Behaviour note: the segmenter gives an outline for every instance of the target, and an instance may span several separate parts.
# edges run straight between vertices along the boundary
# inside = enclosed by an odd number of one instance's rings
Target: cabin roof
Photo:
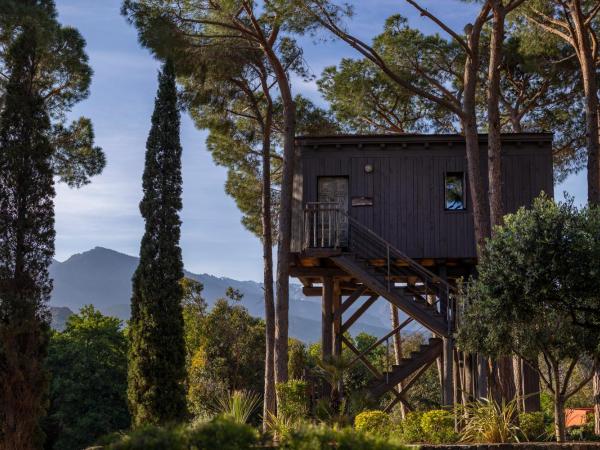
[[[332,144],[336,145],[341,144],[367,144],[371,143],[378,144],[389,143],[412,144],[435,143],[464,143],[464,136],[459,134],[339,134],[335,135],[297,136],[296,140],[299,145],[305,146],[309,145]],[[553,136],[553,133],[506,133],[502,135],[502,142],[519,143],[526,143],[551,144]],[[487,143],[488,138],[488,134],[478,134],[480,143]]]

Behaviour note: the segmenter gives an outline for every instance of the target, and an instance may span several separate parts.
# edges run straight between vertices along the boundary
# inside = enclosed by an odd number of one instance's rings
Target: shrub
[[[456,442],[460,436],[454,431],[455,422],[454,416],[451,412],[444,410],[431,410],[423,414],[421,418],[421,426],[426,443],[439,444],[447,444]]]
[[[217,398],[216,413],[224,416],[236,423],[241,424],[248,423],[253,413],[258,409],[261,404],[261,398],[258,394],[248,391],[234,391],[224,396]]]
[[[502,443],[513,442],[517,441],[519,432],[518,427],[514,424],[514,420],[517,416],[517,404],[515,400],[507,403],[498,404],[492,399],[483,399],[472,402],[465,406],[462,413],[465,417],[461,438],[461,442]]]
[[[197,450],[202,449],[237,450],[248,450],[254,447],[258,442],[258,433],[251,426],[236,423],[226,418],[218,418],[194,428],[180,426],[176,427],[145,427],[123,436],[116,442],[106,445],[105,450]]]
[[[425,441],[425,438],[423,430],[421,426],[421,420],[423,413],[419,412],[409,412],[405,417],[405,419],[401,421],[399,429],[399,438],[401,442],[408,444],[417,443]]]
[[[404,450],[405,448],[398,444],[392,443],[385,439],[359,432],[350,428],[346,428],[339,430],[334,429],[323,426],[306,426],[292,432],[285,440],[281,442],[280,450],[385,450]]]
[[[108,450],[185,450],[185,431],[181,428],[166,428],[154,426],[145,426],[122,436],[115,435],[113,443],[109,443],[104,447]]]
[[[193,450],[200,449],[239,450],[245,450],[253,448],[258,443],[259,439],[258,432],[253,428],[247,425],[234,422],[225,418],[218,418],[187,431],[187,449]]]
[[[355,417],[354,428],[359,432],[368,433],[386,437],[389,436],[391,425],[391,421],[389,415],[382,411],[377,410],[363,411]]]
[[[278,402],[278,415],[293,420],[301,419],[307,417],[309,413],[308,384],[306,381],[293,379],[284,383],[280,383],[276,386]]]
[[[545,418],[544,412],[539,412],[519,413],[519,428],[523,438],[528,441],[532,441],[545,440],[547,436]]]

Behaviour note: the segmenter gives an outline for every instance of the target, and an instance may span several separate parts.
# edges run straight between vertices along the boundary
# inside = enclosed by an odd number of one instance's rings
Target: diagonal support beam
[[[399,332],[406,326],[411,323],[414,319],[409,317],[402,323],[397,327],[371,345],[366,349],[362,352],[360,356],[365,356],[369,353],[375,348],[381,344],[389,338]],[[358,356],[350,362],[350,366],[354,364],[358,361],[359,357]]]
[[[400,396],[403,396],[413,385],[424,372],[433,364],[434,360],[431,361],[423,366],[416,372],[411,376],[408,382],[403,385],[402,389],[399,393]],[[395,396],[397,397],[384,408],[384,412],[388,412],[401,400],[399,396]]]
[[[343,302],[341,310],[343,314],[358,298],[359,298],[369,289],[365,286],[363,286],[359,288]]]
[[[359,350],[344,336],[342,336],[342,340],[345,345],[354,353],[358,356],[360,360],[375,377],[380,380],[384,378],[382,374],[363,356],[361,354]],[[412,407],[410,405],[403,396],[404,388],[402,392],[398,392],[395,388],[390,391],[395,397],[395,404],[401,401],[408,411],[412,411]]]
[[[376,293],[368,298],[359,309],[342,325],[341,332],[342,333],[346,332],[366,311],[379,297]]]

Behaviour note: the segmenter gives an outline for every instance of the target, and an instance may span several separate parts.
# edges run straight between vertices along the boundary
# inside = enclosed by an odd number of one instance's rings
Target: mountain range
[[[138,262],[138,258],[105,248],[95,247],[94,249],[72,256],[63,262],[53,261],[49,272],[55,283],[50,303],[54,328],[61,329],[69,314],[77,311],[84,305],[92,304],[104,314],[115,316],[126,321],[130,314],[131,279]],[[242,303],[254,317],[264,317],[263,284],[252,281],[242,281],[205,274],[195,274],[185,270],[185,276],[198,281],[204,285],[203,296],[210,307],[219,298],[223,297],[227,288],[232,287],[244,293]],[[321,306],[319,297],[304,297],[300,285],[291,283],[290,288],[290,335],[305,342],[317,342],[320,338],[320,330]],[[352,327],[352,333],[365,332],[378,336],[386,334],[389,330],[389,308],[384,300],[376,302]],[[358,301],[345,313],[349,315],[360,306]]]

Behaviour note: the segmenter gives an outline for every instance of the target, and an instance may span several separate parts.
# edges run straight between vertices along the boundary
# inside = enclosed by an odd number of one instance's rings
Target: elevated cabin
[[[342,135],[297,138],[297,157],[294,178],[294,190],[291,274],[302,281],[305,295],[321,296],[323,304],[322,331],[323,357],[340,354],[345,331],[378,299],[386,300],[407,317],[377,344],[391,339],[409,325],[419,325],[430,333],[430,340],[408,358],[401,358],[383,374],[368,365],[363,355],[347,341],[346,345],[356,354],[356,361],[366,364],[374,378],[370,391],[376,397],[391,391],[395,399],[389,406],[405,401],[404,394],[416,378],[437,358],[443,360],[443,396],[445,404],[452,404],[458,391],[483,392],[483,376],[460,377],[454,371],[459,360],[461,368],[476,366],[475,362],[463,361],[453,346],[453,333],[457,324],[455,279],[471,274],[476,262],[475,236],[464,139],[459,135]],[[542,192],[553,195],[552,134],[507,134],[502,137],[503,195],[506,212],[511,212],[528,205]],[[481,166],[487,190],[487,135],[480,135]],[[472,379],[472,386],[457,386],[461,379]],[[536,386],[529,385],[527,392],[536,392]]]
[[[333,136],[298,138],[299,160],[294,190],[295,207],[294,230],[292,248],[294,252],[301,252],[306,243],[303,210],[318,202],[325,203],[334,202],[351,217],[415,260],[473,260],[476,256],[472,204],[470,197],[464,139],[457,135],[382,135],[378,136]],[[528,205],[542,190],[551,196],[553,192],[553,172],[550,134],[512,134],[503,136],[503,180],[504,204],[507,212],[515,212],[520,206]],[[482,171],[487,175],[487,135],[480,135]]]

